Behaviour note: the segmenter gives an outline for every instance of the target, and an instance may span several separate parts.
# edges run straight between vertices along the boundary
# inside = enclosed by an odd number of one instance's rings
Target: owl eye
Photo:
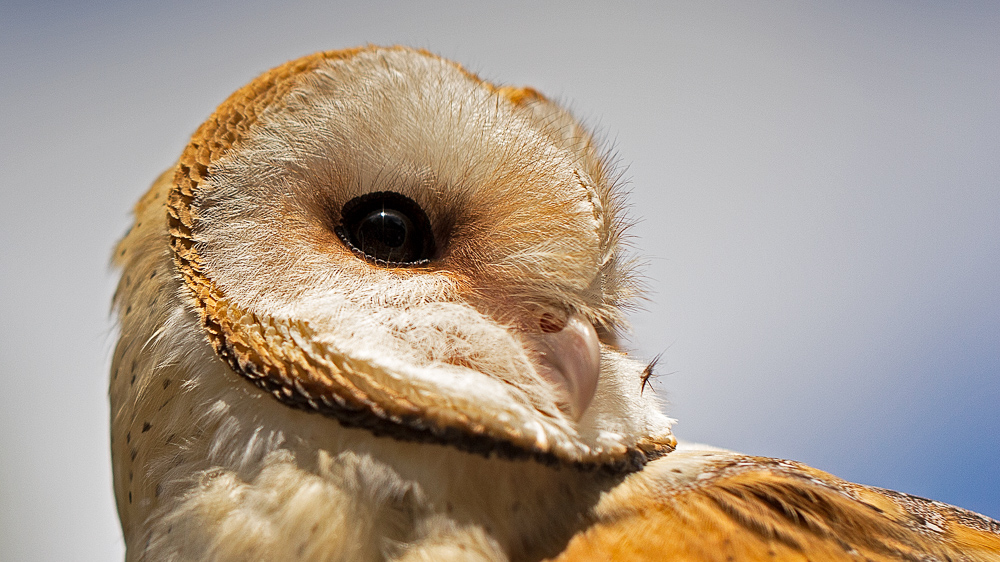
[[[369,193],[352,199],[345,204],[341,213],[341,223],[335,227],[335,232],[348,247],[368,260],[380,265],[400,265],[404,266],[421,265],[428,263],[435,250],[433,232],[426,214],[415,201],[399,193],[383,191]]]

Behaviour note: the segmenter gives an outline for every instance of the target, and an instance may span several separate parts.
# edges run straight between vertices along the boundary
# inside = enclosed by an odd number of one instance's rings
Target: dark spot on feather
[[[214,480],[218,478],[224,474],[224,470],[220,468],[216,468],[206,472],[202,474],[199,484],[204,488],[208,488]]]
[[[144,433],[148,431],[151,427],[151,426],[150,422],[146,421],[143,424],[141,432]]]

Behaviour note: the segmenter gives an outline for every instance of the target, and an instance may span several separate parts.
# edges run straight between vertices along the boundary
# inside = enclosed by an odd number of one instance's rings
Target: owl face
[[[592,466],[632,468],[673,447],[668,420],[641,390],[642,367],[625,358],[613,336],[624,327],[621,309],[634,289],[618,246],[621,229],[620,207],[607,166],[588,135],[568,113],[531,90],[493,87],[448,61],[412,50],[370,48],[309,56],[270,71],[231,96],[197,132],[181,158],[168,199],[171,249],[210,343],[235,371],[280,402],[400,439],[446,443],[469,451]]]

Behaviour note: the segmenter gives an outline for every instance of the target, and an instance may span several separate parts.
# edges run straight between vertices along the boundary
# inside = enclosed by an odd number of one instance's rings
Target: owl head
[[[199,128],[181,156],[166,197],[170,251],[187,298],[212,349],[266,398],[390,438],[449,445],[470,452],[613,470],[631,470],[674,447],[669,421],[649,393],[642,395],[642,365],[627,358],[616,337],[625,327],[622,309],[635,295],[635,286],[621,248],[622,203],[611,168],[587,131],[566,111],[531,89],[493,86],[455,64],[419,50],[371,47],[311,55],[274,68],[235,93]]]

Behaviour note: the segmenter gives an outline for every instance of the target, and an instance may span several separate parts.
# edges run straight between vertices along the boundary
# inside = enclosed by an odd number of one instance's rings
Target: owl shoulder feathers
[[[888,490],[854,484],[793,461],[748,456],[723,451],[681,449],[649,465],[604,495],[592,511],[592,522],[571,540],[565,550],[554,560],[689,560],[1000,560],[1000,522],[953,506]]]

